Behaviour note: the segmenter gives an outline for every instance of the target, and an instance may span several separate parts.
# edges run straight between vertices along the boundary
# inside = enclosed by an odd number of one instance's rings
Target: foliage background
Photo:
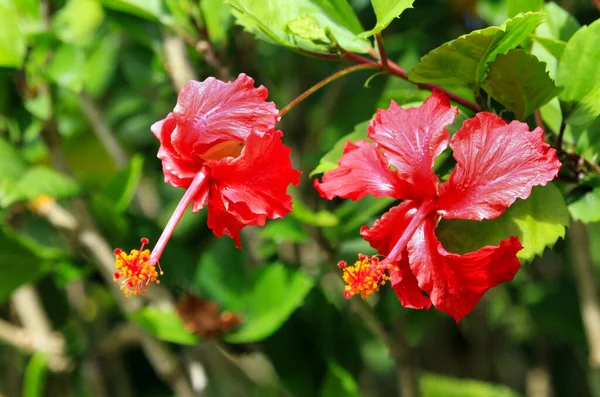
[[[337,262],[371,250],[358,234],[359,226],[370,223],[391,204],[389,200],[366,198],[357,203],[319,199],[309,174],[331,148],[392,98],[403,105],[422,101],[429,93],[395,77],[362,70],[336,81],[291,110],[280,123],[297,169],[303,170],[302,184],[293,190],[294,210],[285,220],[269,221],[266,227],[243,230],[244,250],[236,250],[229,238],[217,239],[206,226],[206,212],[185,215],[161,259],[166,274],[145,299],[123,299],[111,281],[112,247],[135,248],[143,235],[155,241],[184,191],[163,183],[157,143],[148,127],[173,109],[179,88],[186,80],[215,76],[225,80],[244,71],[269,89],[269,97],[280,109],[303,91],[340,68],[340,62],[315,59],[257,39],[234,24],[230,6],[219,0],[0,0],[0,119],[0,395],[5,396],[360,396],[422,395],[429,396],[599,396],[600,332],[584,313],[597,307],[596,267],[600,266],[600,201],[593,171],[576,184],[556,183],[569,202],[572,216],[588,224],[572,221],[565,238],[523,267],[514,281],[490,291],[471,314],[457,324],[443,312],[403,310],[390,288],[365,302],[358,299],[344,300]],[[409,70],[430,50],[467,32],[500,23],[519,12],[541,7],[541,1],[479,0],[419,1],[383,32],[389,57]],[[596,163],[598,120],[581,130],[569,125],[564,137],[566,147]],[[557,2],[583,25],[596,21],[600,11],[588,0],[566,0]],[[185,312],[202,336],[187,331],[177,314],[176,303],[189,294],[200,299]],[[376,25],[369,0],[352,0],[352,5],[364,27]],[[241,326],[225,334],[214,304],[243,318]],[[555,134],[560,127],[560,112],[550,106],[542,115]],[[555,209],[541,199],[527,211],[556,216]],[[553,218],[549,225],[561,232],[565,225]],[[600,65],[598,50],[589,59]]]

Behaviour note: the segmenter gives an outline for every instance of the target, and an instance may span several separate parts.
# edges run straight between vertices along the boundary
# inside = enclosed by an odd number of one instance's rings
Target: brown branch
[[[591,0],[592,4],[600,11],[600,0]]]
[[[193,67],[187,55],[186,43],[181,38],[165,32],[163,34],[165,62],[166,69],[170,76],[177,91],[180,91],[189,80],[197,80],[197,77]]]
[[[376,40],[379,56],[380,63],[383,69],[383,70],[387,70],[389,62],[383,41],[383,37],[381,33],[377,33],[376,36]]]

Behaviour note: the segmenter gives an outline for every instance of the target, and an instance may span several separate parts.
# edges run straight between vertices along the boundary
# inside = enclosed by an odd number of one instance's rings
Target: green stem
[[[318,90],[328,84],[338,79],[339,78],[356,71],[366,69],[375,69],[379,68],[379,65],[375,63],[371,63],[367,64],[360,64],[348,67],[337,72],[333,74],[322,80],[301,94],[292,101],[287,105],[279,111],[279,116],[282,117],[287,113],[294,107]]]

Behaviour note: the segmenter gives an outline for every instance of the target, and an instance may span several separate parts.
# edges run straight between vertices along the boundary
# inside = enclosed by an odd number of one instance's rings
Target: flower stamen
[[[383,265],[377,256],[373,256],[369,257],[363,254],[358,254],[358,260],[352,266],[348,267],[345,261],[339,261],[338,266],[344,271],[343,278],[346,284],[344,291],[344,297],[348,299],[353,296],[359,294],[364,299],[369,296],[378,291],[380,286],[385,284],[391,278],[384,272],[391,268],[391,264]]]
[[[153,282],[159,285],[158,273],[154,265],[150,264],[150,250],[144,249],[145,245],[149,242],[147,238],[141,238],[141,245],[139,250],[133,250],[128,254],[118,248],[114,250],[115,258],[115,267],[117,271],[112,275],[115,282],[121,280],[121,285],[120,289],[124,292],[125,296],[147,294],[149,285]],[[162,270],[159,265],[160,274],[163,274]]]

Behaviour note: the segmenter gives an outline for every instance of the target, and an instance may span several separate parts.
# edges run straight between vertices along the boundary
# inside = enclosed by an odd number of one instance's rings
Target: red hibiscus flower
[[[470,312],[485,292],[490,288],[512,279],[520,267],[516,254],[522,247],[517,237],[511,237],[496,246],[486,246],[475,252],[462,255],[447,252],[436,237],[435,228],[440,218],[480,220],[497,218],[518,198],[528,198],[534,185],[544,185],[556,176],[561,165],[557,159],[555,150],[543,141],[543,132],[539,127],[531,132],[526,124],[516,121],[508,124],[492,113],[482,112],[464,123],[461,129],[450,139],[445,127],[453,122],[458,109],[450,106],[449,99],[442,93],[435,93],[418,108],[402,109],[393,100],[388,110],[378,110],[368,129],[368,137],[374,142],[347,143],[338,168],[324,174],[322,184],[315,180],[315,186],[323,197],[331,199],[335,196],[357,200],[369,194],[378,197],[388,196],[405,201],[389,210],[369,228],[363,225],[360,235],[385,258],[359,256],[359,260],[352,267],[340,262],[346,283],[345,297],[361,294],[365,298],[389,279],[403,307],[428,309],[431,305],[451,315],[457,321]],[[457,165],[448,180],[441,183],[431,168],[436,158],[450,143]]]
[[[165,182],[187,189],[151,253],[143,248],[148,239],[142,239],[142,247],[128,255],[119,249],[115,250],[117,272],[114,276],[115,280],[123,280],[122,288],[127,295],[144,293],[149,283],[155,281],[158,275],[155,268],[170,236],[190,203],[195,213],[206,206],[208,211],[208,225],[219,238],[225,234],[234,240],[237,247],[241,248],[239,230],[248,225],[264,225],[267,218],[273,219],[285,216],[292,208],[291,197],[286,192],[289,183],[298,184],[300,173],[291,166],[290,149],[281,142],[282,133],[274,128],[279,116],[274,103],[265,101],[268,93],[265,87],[254,88],[254,80],[243,73],[234,81],[225,83],[211,77],[202,82],[191,81],[186,84],[179,94],[176,107],[166,118],[154,124],[151,129],[160,142],[158,157],[162,160]]]

